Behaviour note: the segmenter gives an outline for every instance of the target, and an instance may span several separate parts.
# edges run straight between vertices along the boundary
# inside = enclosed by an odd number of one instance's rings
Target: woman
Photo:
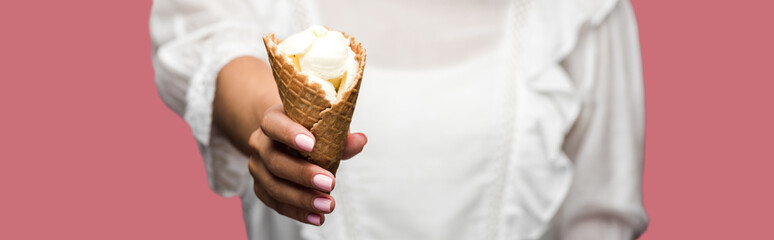
[[[624,0],[570,1],[455,1],[448,3],[425,1],[327,1],[169,0],[154,2],[151,23],[156,81],[162,100],[190,124],[207,167],[211,188],[222,196],[241,196],[248,235],[251,239],[630,239],[640,236],[649,222],[642,206],[641,187],[644,116],[641,69],[636,23],[630,3]],[[362,132],[348,135],[345,157],[358,159],[341,163],[337,176],[292,156],[286,149],[309,151],[314,140],[310,133],[283,113],[260,36],[271,31],[284,38],[315,23],[354,35],[368,51],[368,61],[351,129],[367,133],[371,143]]]

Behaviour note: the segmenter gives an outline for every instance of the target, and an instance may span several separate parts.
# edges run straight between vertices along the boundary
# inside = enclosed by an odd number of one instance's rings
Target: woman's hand
[[[328,193],[333,189],[334,183],[333,175],[325,169],[298,158],[292,149],[310,152],[314,144],[314,136],[302,126],[291,120],[284,112],[271,70],[266,62],[252,57],[240,57],[227,64],[219,73],[213,106],[214,124],[224,132],[231,142],[243,153],[250,156],[249,169],[255,182],[254,187],[255,194],[266,205],[281,214],[306,223],[321,225],[324,220],[323,214],[331,212],[335,205],[335,201]],[[343,159],[350,158],[361,151],[367,140],[364,134],[348,134]]]
[[[307,129],[292,120],[285,114],[281,104],[276,104],[263,113],[259,128],[250,135],[249,144],[252,152],[249,163],[249,169],[254,181],[254,190],[257,197],[266,205],[281,214],[305,223],[320,225],[324,222],[323,214],[331,212],[335,206],[335,201],[328,193],[334,188],[335,182],[333,174],[323,168],[299,158],[293,149],[309,153],[314,145],[314,137]],[[363,133],[348,134],[343,159],[351,158],[362,150],[367,141],[366,137]]]

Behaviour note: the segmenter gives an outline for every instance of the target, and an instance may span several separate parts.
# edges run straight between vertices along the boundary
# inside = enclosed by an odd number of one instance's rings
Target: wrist
[[[244,153],[250,152],[248,142],[250,134],[257,129],[264,112],[271,106],[280,102],[275,83],[270,68],[266,62],[253,57],[239,57],[226,64],[218,74],[215,97],[213,104],[213,121],[225,134],[234,145]]]

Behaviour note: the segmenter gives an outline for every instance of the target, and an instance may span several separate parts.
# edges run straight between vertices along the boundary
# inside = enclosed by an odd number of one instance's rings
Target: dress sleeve
[[[215,81],[218,73],[225,64],[240,56],[252,56],[266,60],[261,41],[261,30],[255,26],[257,21],[250,12],[251,7],[248,1],[236,0],[216,1],[194,0],[163,0],[154,2],[151,14],[150,27],[153,46],[153,61],[158,92],[165,103],[189,124],[197,141],[204,144],[208,144],[211,125],[212,102],[214,97]]]
[[[596,25],[591,25],[581,31],[575,50],[562,61],[562,65],[577,88],[582,105],[578,119],[566,137],[563,149],[573,164],[575,172],[570,189],[556,221],[560,226],[561,239],[633,239],[643,233],[649,221],[642,204],[642,181],[644,137],[644,103],[641,60],[636,19],[630,2],[625,0],[619,2],[606,18]]]
[[[164,103],[187,122],[198,145],[205,163],[211,188],[224,196],[232,196],[238,193],[242,183],[241,179],[246,171],[244,166],[224,166],[228,161],[217,162],[217,159],[234,158],[226,155],[235,151],[212,125],[212,104],[214,97],[217,76],[221,68],[233,59],[242,56],[251,56],[265,60],[266,56],[261,40],[262,30],[251,2],[244,0],[222,0],[218,1],[198,0],[160,0],[153,3],[150,20],[150,31],[157,90]]]

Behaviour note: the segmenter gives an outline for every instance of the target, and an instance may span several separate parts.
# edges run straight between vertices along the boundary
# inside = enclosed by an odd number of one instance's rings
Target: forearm
[[[242,153],[249,154],[248,140],[251,133],[258,128],[263,114],[270,106],[281,103],[270,67],[266,62],[252,57],[240,57],[230,62],[219,72],[216,85],[215,96],[213,104],[213,122]]]

